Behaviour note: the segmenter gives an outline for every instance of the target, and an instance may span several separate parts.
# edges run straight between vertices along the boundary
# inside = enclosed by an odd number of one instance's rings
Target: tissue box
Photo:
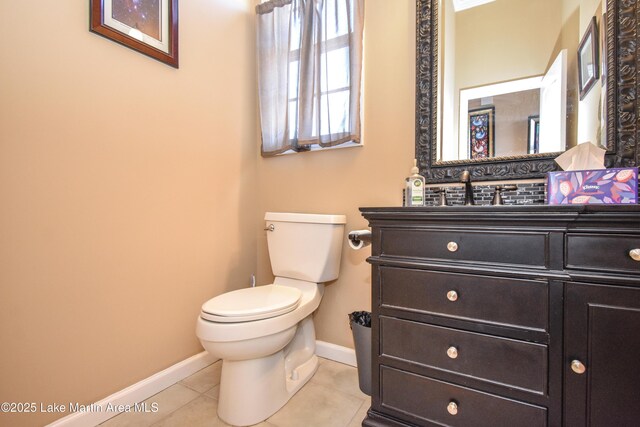
[[[578,204],[638,204],[638,167],[633,168],[619,168],[596,170],[584,170],[553,172],[548,172],[547,200],[549,205]]]

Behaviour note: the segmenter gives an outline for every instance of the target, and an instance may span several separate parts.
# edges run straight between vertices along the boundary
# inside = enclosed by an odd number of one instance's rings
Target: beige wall
[[[3,291],[0,306],[0,401],[71,402],[92,403],[201,351],[193,330],[201,302],[224,291],[248,285],[250,273],[257,271],[260,283],[272,280],[261,221],[265,211],[334,212],[348,215],[347,229],[367,227],[358,206],[400,205],[403,179],[411,167],[414,150],[415,1],[367,0],[365,46],[364,147],[334,150],[262,159],[257,138],[252,0],[194,0],[180,4],[180,67],[179,71],[88,32],[88,2],[1,2],[0,37],[13,42],[0,45],[0,100],[0,283]],[[340,279],[329,284],[316,318],[318,339],[349,347],[353,346],[346,316],[351,311],[370,308],[370,268],[365,260],[370,250],[349,251],[345,239]],[[3,415],[0,424],[41,425],[59,417],[59,413],[12,417]],[[43,31],[26,31],[25,23]]]
[[[549,54],[553,49],[561,27],[561,12],[562,2],[557,0],[497,0],[491,3],[456,13],[456,85],[458,89],[463,89],[542,75],[546,72],[549,61]]]
[[[578,104],[579,96],[578,85],[577,56],[578,46],[580,41],[579,28],[579,18],[582,1],[591,1],[589,0],[562,0],[562,27],[548,65],[550,67],[557,57],[561,50],[567,49],[567,106],[566,137],[567,147],[576,146],[578,123]]]
[[[415,5],[414,0],[367,0],[365,16],[364,147],[359,147],[258,159],[258,175],[260,179],[260,201],[256,221],[260,227],[263,223],[262,218],[265,211],[281,211],[347,214],[347,230],[364,228],[368,225],[357,209],[362,206],[400,206],[402,202],[402,190],[404,178],[410,171],[414,155]],[[345,238],[339,279],[326,286],[325,294],[315,318],[317,339],[348,347],[354,347],[346,315],[355,310],[370,310],[370,267],[365,260],[370,253],[369,247],[358,252],[348,249]],[[259,234],[258,275],[259,284],[272,280],[264,233]]]
[[[577,143],[591,142],[597,145],[605,145],[606,133],[604,124],[602,106],[604,102],[602,80],[600,77],[591,89],[579,103],[578,110],[578,120]],[[580,10],[580,30],[579,41],[584,36],[593,16],[596,16],[598,32],[597,30],[598,39],[602,36],[602,31],[606,30],[606,26],[602,22],[603,10],[601,0],[583,0]],[[602,56],[602,52],[600,48],[600,40],[594,40],[598,47],[599,54],[597,59],[601,64]]]
[[[52,2],[0,1],[0,192],[0,401],[59,403],[96,401],[201,351],[193,330],[201,303],[213,295],[248,284],[256,259],[256,174],[254,34],[252,0],[193,0],[180,2],[180,70],[176,70],[88,31],[88,0]],[[0,425],[23,426],[41,425],[61,416],[57,414],[15,416],[0,415]]]
[[[459,140],[459,113],[458,115],[460,101],[459,90],[456,86],[456,15],[452,0],[446,0],[441,2],[438,16],[440,25],[438,29],[438,84],[439,90],[437,115],[438,113],[437,123],[446,123],[446,126],[440,125],[438,131],[437,159],[458,159],[458,144],[449,144],[444,142]]]

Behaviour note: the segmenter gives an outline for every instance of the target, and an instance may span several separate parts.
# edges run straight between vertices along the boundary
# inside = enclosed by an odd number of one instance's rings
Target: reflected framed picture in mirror
[[[581,41],[578,50],[578,64],[579,84],[580,100],[583,100],[587,94],[599,78],[599,68],[598,47],[600,42],[598,36],[596,18],[593,17],[586,32]]]
[[[495,106],[485,106],[480,108],[469,110],[468,116],[469,122],[469,159],[477,159],[494,157],[494,147],[495,143],[494,136],[495,110]]]

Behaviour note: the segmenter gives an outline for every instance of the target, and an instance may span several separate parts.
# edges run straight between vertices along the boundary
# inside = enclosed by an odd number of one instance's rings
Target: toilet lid
[[[203,304],[201,316],[205,319],[218,322],[241,322],[264,319],[281,315],[293,310],[299,305],[302,294],[300,290],[292,287],[275,285],[265,285],[256,287],[242,289],[225,293],[209,300]]]

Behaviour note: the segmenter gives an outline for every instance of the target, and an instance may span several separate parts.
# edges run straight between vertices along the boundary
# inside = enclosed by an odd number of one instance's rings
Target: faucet
[[[464,184],[465,190],[465,194],[464,205],[469,206],[474,205],[474,199],[473,188],[471,183],[471,179],[470,172],[466,170],[462,172],[460,178],[460,182]]]

